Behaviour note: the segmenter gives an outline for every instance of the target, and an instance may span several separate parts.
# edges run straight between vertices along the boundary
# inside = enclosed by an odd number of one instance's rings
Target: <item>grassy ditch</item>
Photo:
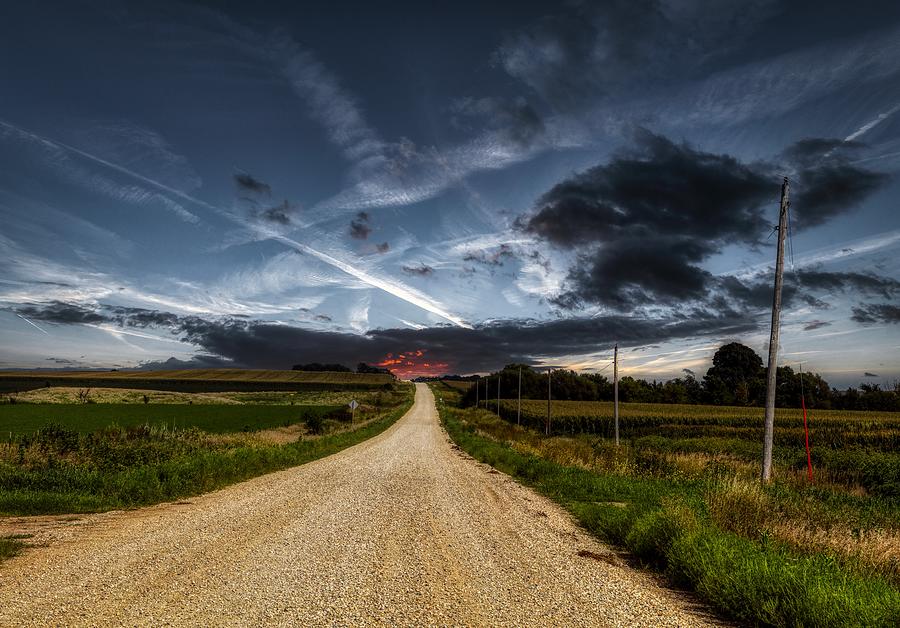
[[[252,433],[214,434],[197,429],[173,430],[139,426],[129,428],[111,427],[83,434],[57,426],[44,427],[35,435],[17,438],[0,450],[0,515],[21,515],[78,513],[137,507],[196,495],[259,475],[302,464],[329,455],[377,435],[399,419],[411,407],[413,396],[410,386],[399,404],[382,410],[353,430],[334,421],[324,421],[320,415],[312,415],[306,419],[307,435],[294,442],[276,444],[263,440]]]
[[[754,625],[791,626],[896,626],[900,615],[900,590],[890,576],[875,566],[815,546],[804,548],[778,539],[766,531],[769,505],[803,504],[809,496],[778,496],[787,488],[775,486],[770,493],[749,485],[714,463],[695,474],[680,473],[663,457],[623,451],[607,453],[579,438],[549,437],[511,424],[484,410],[464,410],[439,402],[441,418],[452,439],[466,452],[532,487],[563,505],[589,530],[606,541],[629,550],[642,563],[665,572],[675,583],[692,589],[729,616]],[[888,504],[885,511],[876,510],[872,517],[881,522],[894,511]],[[856,515],[851,503],[836,497],[838,504]],[[832,514],[836,522],[847,513],[838,508]],[[819,499],[815,506],[828,511],[827,502]]]

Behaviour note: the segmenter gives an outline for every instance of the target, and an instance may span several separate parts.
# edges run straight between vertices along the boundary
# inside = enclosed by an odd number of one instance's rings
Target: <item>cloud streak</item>
[[[323,252],[284,235],[264,225],[256,225],[214,205],[128,169],[76,148],[40,136],[0,120],[0,125],[14,130],[28,137],[34,141],[64,149],[97,163],[156,187],[208,210],[257,234],[282,243],[294,249],[312,256],[372,286],[448,320],[458,326],[467,327],[467,323],[424,295],[398,282],[376,276],[334,256]]]

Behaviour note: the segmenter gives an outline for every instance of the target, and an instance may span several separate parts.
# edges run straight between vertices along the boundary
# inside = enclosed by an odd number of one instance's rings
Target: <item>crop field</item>
[[[643,450],[672,455],[725,457],[751,465],[759,459],[763,434],[763,408],[662,404],[620,403],[620,438]],[[812,463],[820,479],[861,488],[876,494],[900,496],[900,413],[886,413],[815,410],[809,412],[808,418]],[[551,434],[582,434],[610,440],[614,433],[613,404],[609,402],[556,401],[551,403]],[[798,409],[777,409],[775,425],[775,454],[782,470],[802,475],[807,464],[802,412]],[[522,400],[522,425],[542,431],[546,428],[547,401]],[[517,420],[517,400],[501,400],[500,415],[511,423]]]
[[[281,405],[125,404],[114,403],[96,404],[8,404],[0,405],[0,436],[30,434],[48,425],[54,425],[79,433],[88,433],[114,425],[124,428],[147,425],[182,429],[194,427],[210,433],[221,433],[258,430],[304,422],[313,415],[323,416],[343,412],[343,406],[325,405]]]
[[[388,374],[364,374],[340,372],[318,372],[236,369],[190,369],[186,370],[146,371],[86,371],[59,373],[0,371],[0,392],[25,391],[43,387],[95,387],[145,389],[188,392],[311,390],[372,390],[390,386],[394,380]]]
[[[900,414],[814,410],[809,415],[813,478],[808,478],[801,410],[776,411],[774,482],[764,486],[759,482],[763,413],[762,408],[620,403],[620,446],[613,442],[613,403],[560,401],[551,403],[551,434],[545,434],[547,401],[522,400],[522,426],[516,424],[517,400],[501,399],[499,417],[494,402],[480,408],[458,407],[458,396],[444,387],[439,409],[449,434],[463,450],[541,491],[567,508],[588,529],[699,592],[703,597],[736,618],[762,625],[895,625],[900,612]]]

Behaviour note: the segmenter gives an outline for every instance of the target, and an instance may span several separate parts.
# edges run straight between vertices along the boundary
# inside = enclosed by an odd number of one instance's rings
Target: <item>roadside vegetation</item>
[[[0,407],[0,417],[7,411],[27,410],[28,425],[0,442],[0,515],[18,515],[78,513],[127,508],[174,500],[220,488],[229,484],[324,457],[380,433],[406,412],[413,400],[413,387],[395,382],[389,389],[375,393],[356,410],[356,422],[350,426],[350,415],[343,407],[259,404],[223,405],[86,404],[74,407],[63,404],[14,404]],[[290,438],[273,440],[259,429],[287,423],[295,426]],[[72,407],[81,412],[80,419],[67,424],[53,423],[54,411]],[[173,429],[169,413],[179,413]]]
[[[465,452],[531,486],[565,506],[589,531],[629,552],[639,563],[664,571],[676,584],[692,589],[731,617],[753,624],[779,626],[896,626],[900,617],[900,497],[896,492],[897,441],[900,425],[891,415],[870,417],[835,414],[826,423],[818,410],[821,431],[812,435],[822,453],[814,459],[814,482],[807,481],[804,449],[797,450],[795,412],[782,412],[775,436],[780,439],[776,482],[763,488],[758,481],[761,434],[756,409],[636,404],[621,404],[621,445],[617,448],[610,437],[611,408],[606,404],[554,403],[554,431],[545,436],[546,401],[523,402],[523,426],[516,425],[516,400],[501,400],[501,416],[483,408],[462,408],[459,389],[434,383],[441,418],[450,436]]]

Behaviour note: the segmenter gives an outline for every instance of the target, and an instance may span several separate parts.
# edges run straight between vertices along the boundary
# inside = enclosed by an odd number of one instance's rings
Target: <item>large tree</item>
[[[736,342],[732,342],[719,348],[713,356],[713,365],[704,376],[704,385],[710,402],[717,404],[749,405],[759,402],[758,397],[764,389],[763,382],[763,363],[761,357],[751,348]]]

